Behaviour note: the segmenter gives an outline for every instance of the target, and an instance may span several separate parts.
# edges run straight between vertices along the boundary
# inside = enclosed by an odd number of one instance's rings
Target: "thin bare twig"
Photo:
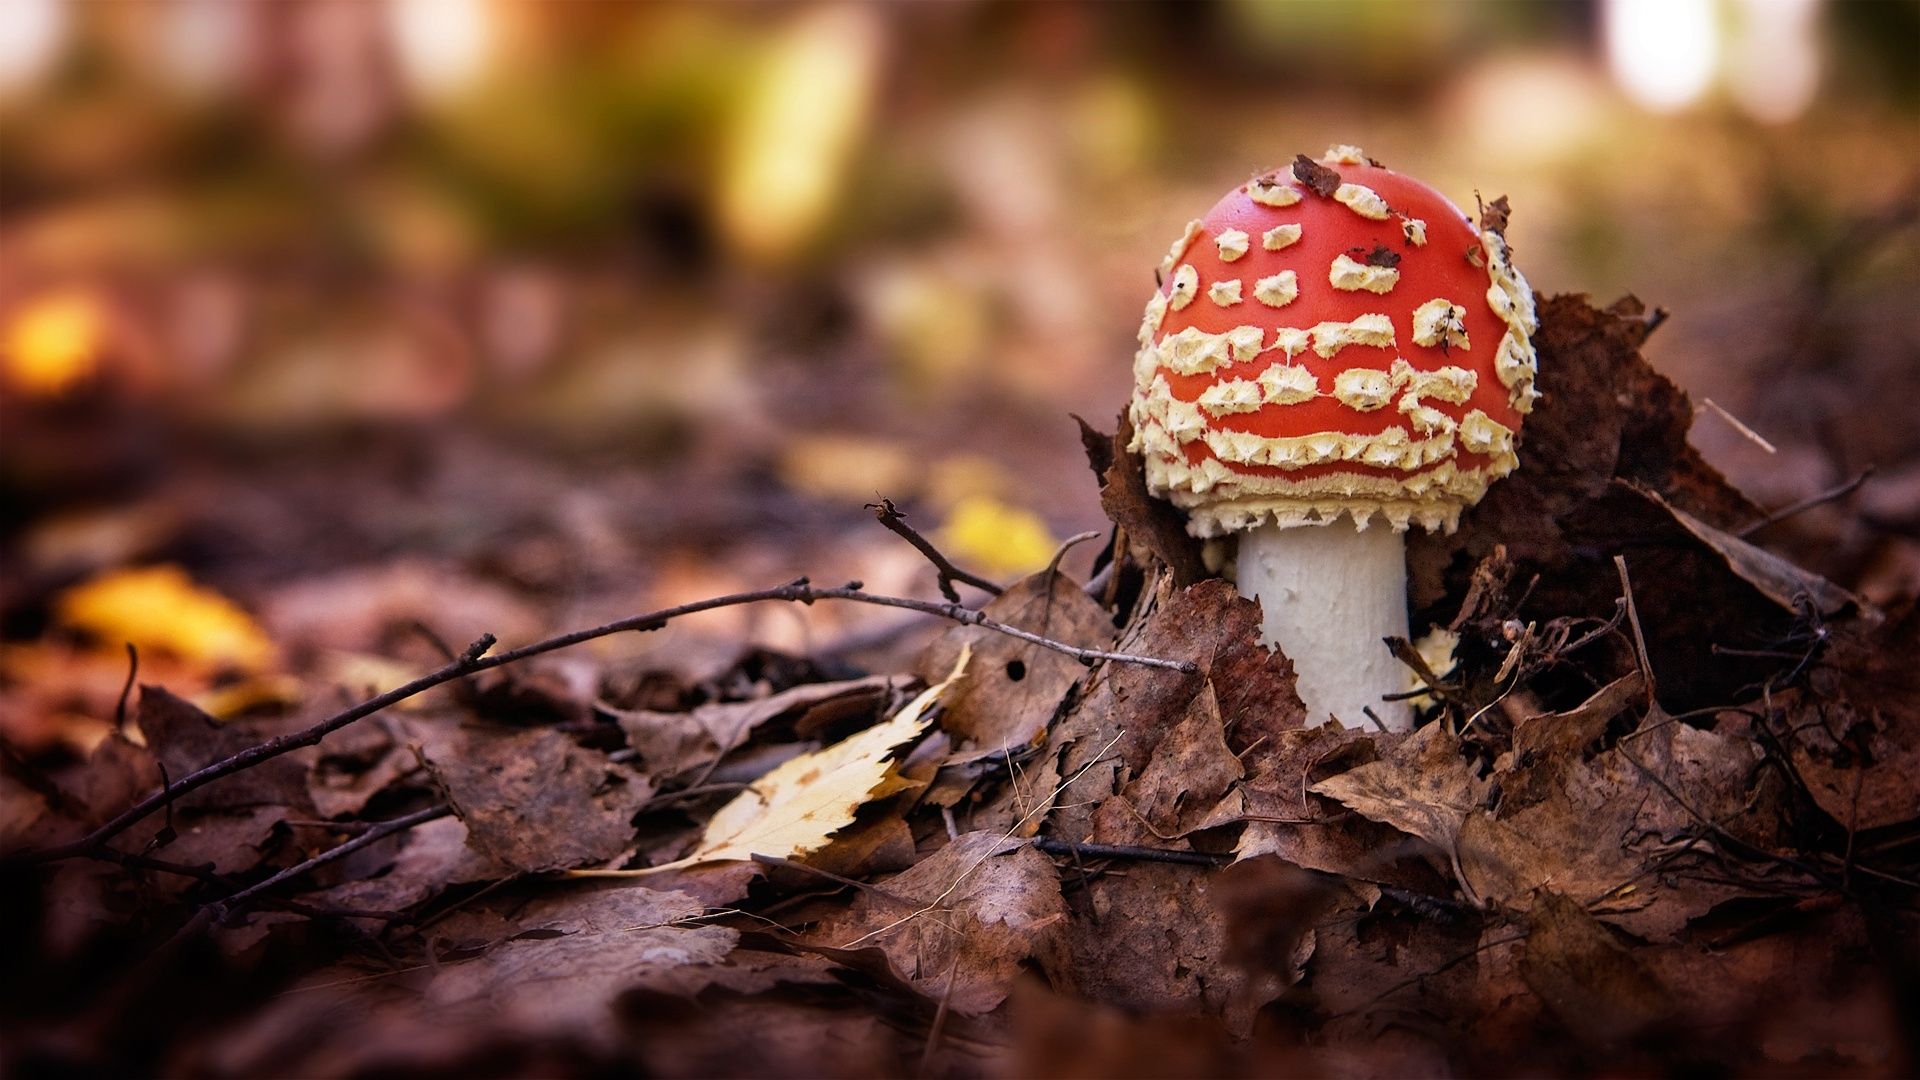
[[[75,843],[20,855],[15,861],[32,864],[77,857],[99,848],[168,803],[214,781],[297,749],[318,744],[328,734],[433,688],[476,673],[607,636],[660,629],[675,618],[722,608],[769,601],[811,603],[822,600],[836,600],[911,610],[998,632],[1075,658],[1086,664],[1104,661],[1128,663],[1191,674],[1199,669],[1191,662],[1077,647],[994,620],[975,610],[959,605],[863,592],[860,581],[837,587],[815,586],[804,577],[781,586],[711,598],[609,622],[597,627],[574,631],[508,651],[489,655],[496,638],[486,633],[452,661],[405,684],[336,713],[303,730],[280,735],[198,769],[145,798]]]
[[[1736,538],[1746,539],[1761,530],[1813,508],[1845,497],[1858,489],[1875,474],[1875,467],[1869,466],[1849,481],[1828,490],[1790,504],[1769,514],[1765,518],[1744,527],[1733,534]]]
[[[910,908],[917,906],[917,901],[876,885],[834,873],[826,869],[783,857],[756,853],[751,856],[752,861],[763,866],[782,868],[823,878],[844,886],[875,895],[903,907]]]
[[[215,921],[222,921],[262,893],[312,870],[332,862],[394,834],[451,814],[453,810],[449,804],[442,803],[383,823],[355,837],[211,905]]]
[[[192,865],[161,860],[104,847],[87,853],[86,858],[134,869],[187,878],[229,890],[234,884],[229,877],[211,869],[211,865]],[[400,918],[399,912],[356,909],[312,905],[289,899],[262,897],[255,901],[271,907],[310,917],[355,918],[390,921]]]
[[[1059,837],[1036,837],[1029,843],[1046,854],[1076,857],[1116,859],[1212,867],[1223,866],[1232,861],[1232,855],[1218,855],[1206,852],[1111,844],[1077,843]]]
[[[866,509],[873,511],[880,524],[901,537],[928,559],[937,571],[939,588],[944,596],[953,603],[960,603],[960,597],[953,583],[957,581],[997,596],[1003,592],[1003,588],[983,577],[957,567],[925,537],[906,523],[906,516],[898,510],[890,500],[883,498],[877,503],[866,504]]]

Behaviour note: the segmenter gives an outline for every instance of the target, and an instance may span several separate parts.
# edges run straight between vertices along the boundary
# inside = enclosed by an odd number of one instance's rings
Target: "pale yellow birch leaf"
[[[745,860],[757,855],[793,858],[823,847],[834,833],[852,823],[859,807],[888,789],[894,772],[891,751],[921,735],[928,722],[927,713],[941,695],[962,676],[972,653],[964,649],[948,678],[926,690],[889,719],[822,750],[796,757],[775,768],[715,813],[694,853],[674,861],[634,870],[576,870],[573,877],[634,877],[713,862]]]

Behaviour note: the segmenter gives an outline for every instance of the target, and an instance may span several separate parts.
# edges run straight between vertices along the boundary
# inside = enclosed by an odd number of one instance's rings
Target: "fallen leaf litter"
[[[1739,535],[1766,517],[1687,446],[1688,400],[1638,355],[1650,322],[1632,300],[1601,310],[1564,295],[1541,301],[1539,400],[1519,467],[1449,534],[1417,539],[1409,559],[1417,619],[1459,635],[1412,734],[1303,726],[1290,664],[1253,643],[1257,612],[1209,572],[1203,552],[1145,491],[1126,434],[1085,433],[1113,532],[1091,589],[1054,570],[1009,585],[979,619],[934,639],[916,673],[823,674],[732,700],[624,699],[608,685],[532,724],[475,697],[444,696],[406,714],[370,707],[311,743],[291,721],[218,721],[155,685],[136,690],[129,721],[80,765],[39,777],[6,771],[9,896],[38,897],[8,949],[17,977],[94,1000],[70,1023],[114,1031],[152,1003],[154,979],[216,969],[258,992],[162,1035],[150,1063],[167,1071],[336,1075],[509,1061],[559,1073],[619,1062],[673,1075],[711,1071],[729,1024],[761,1033],[731,1064],[861,1075],[913,1069],[946,1076],[1047,1071],[1060,1031],[1097,1032],[1081,1061],[1152,1060],[1189,1045],[1204,1070],[1642,1072],[1680,1061],[1738,1071],[1903,1072],[1911,1051],[1893,1018],[1915,939],[1920,709],[1913,602],[1878,608]],[[7,1035],[25,1061],[76,1028],[59,1020]],[[485,641],[450,661],[449,681],[498,664]],[[285,746],[188,785],[181,780],[260,745]],[[138,959],[101,964],[100,941]]]

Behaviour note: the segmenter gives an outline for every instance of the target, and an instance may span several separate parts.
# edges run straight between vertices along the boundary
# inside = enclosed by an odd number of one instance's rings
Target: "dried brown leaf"
[[[1503,235],[1510,221],[1511,209],[1508,197],[1502,194],[1489,202],[1483,204],[1481,208],[1481,229],[1488,231]]]
[[[1166,579],[1125,633],[1118,647],[1127,651],[1194,661],[1201,670],[1192,675],[1114,663],[1100,667],[1075,709],[1058,724],[1041,759],[1018,793],[1020,817],[1032,810],[1039,799],[1069,780],[1048,820],[1048,830],[1073,840],[1087,839],[1093,831],[1093,809],[1143,775],[1197,695],[1211,686],[1226,747],[1236,758],[1304,721],[1289,660],[1259,643],[1259,605],[1238,596],[1230,584],[1214,579],[1183,588]]]
[[[1284,964],[1275,970],[1250,970],[1235,961],[1235,944],[1216,896],[1217,873],[1204,868],[1154,863],[1129,864],[1124,872],[1089,875],[1076,896],[1076,915],[1067,926],[1064,956],[1046,971],[1056,986],[1069,986],[1091,1000],[1136,1011],[1170,1010],[1217,1015],[1236,1036],[1248,1034],[1260,1009],[1280,995],[1287,985]]]
[[[1342,905],[1351,904],[1367,886],[1350,887],[1339,878],[1309,871],[1270,856],[1237,862],[1214,877],[1214,898],[1229,931],[1229,958],[1242,969],[1269,973],[1289,985],[1299,981],[1316,947],[1316,927]]]
[[[419,768],[419,761],[392,720],[378,715],[328,736],[307,776],[307,790],[318,817],[328,820],[360,813],[375,795]]]
[[[609,761],[604,753],[579,746],[562,733],[546,729],[511,731],[473,728],[450,733],[430,743],[425,752],[433,772],[469,832],[468,842],[478,851],[515,871],[534,872],[568,869],[613,858],[625,851],[635,838],[630,819],[653,794],[648,779]]]
[[[175,816],[175,836],[154,852],[169,861],[194,866],[207,866],[217,873],[234,874],[254,869],[268,855],[278,826],[288,816],[286,807],[256,806],[232,810],[181,812]]]
[[[1519,954],[1518,973],[1567,1028],[1586,1041],[1600,1045],[1624,1042],[1650,1029],[1673,1014],[1674,1002],[1664,987],[1608,930],[1573,899],[1547,890],[1536,899],[1531,912],[1531,929]]]
[[[906,872],[879,882],[881,891],[862,891],[846,915],[826,921],[809,936],[818,943],[840,947],[874,945],[884,951],[894,967],[920,992],[964,1014],[977,1015],[994,1010],[1006,997],[1029,961],[1057,964],[1067,914],[1054,864],[1036,849],[995,832],[966,833]]]
[[[1096,479],[1104,482],[1105,473],[1113,465],[1115,458],[1114,436],[1099,431],[1076,413],[1074,418],[1078,426],[1083,449],[1088,458],[1089,465]]]
[[[804,860],[807,864],[844,877],[862,879],[878,874],[896,873],[912,867],[918,858],[912,831],[896,806],[883,805],[874,808],[882,811],[837,832],[826,846],[808,855]]]
[[[135,744],[116,732],[100,742],[81,767],[63,772],[56,780],[63,805],[79,813],[83,819],[67,825],[97,826],[158,788],[161,783],[161,773],[151,749]]]
[[[949,630],[930,644],[917,665],[922,678],[931,683],[950,671],[963,648],[973,652],[968,677],[945,698],[939,724],[970,752],[987,755],[1023,751],[1040,740],[1070,689],[1088,670],[1071,656],[980,627],[962,626]],[[982,609],[987,617],[1069,644],[1090,648],[1108,648],[1116,635],[1111,617],[1067,574],[1042,571],[1012,585]]]
[[[1822,615],[1831,616],[1859,603],[1853,594],[1773,553],[1714,527],[1671,504],[1657,493],[1648,490],[1647,497],[1670,512],[1679,524],[1721,558],[1733,573],[1788,611],[1796,612],[1808,608]]]
[[[1395,830],[1352,813],[1327,800],[1310,796],[1307,789],[1316,781],[1375,758],[1374,735],[1330,725],[1315,728],[1281,731],[1245,755],[1251,774],[1224,797],[1201,828],[1242,824],[1242,830],[1233,853],[1239,861],[1273,854],[1301,868],[1411,887],[1424,887],[1438,882],[1424,864],[1424,846]]]
[[[1504,616],[1544,625],[1557,618],[1612,618],[1620,582],[1606,573],[1606,555],[1624,552],[1630,561],[1653,673],[1668,706],[1679,711],[1728,703],[1785,667],[1772,658],[1735,655],[1715,646],[1753,651],[1758,643],[1789,636],[1795,617],[1734,573],[1724,558],[1680,525],[1668,505],[1715,529],[1732,530],[1762,517],[1760,510],[1726,483],[1686,441],[1694,413],[1686,396],[1648,365],[1637,349],[1646,332],[1637,300],[1599,311],[1578,296],[1558,296],[1540,301],[1539,386],[1543,396],[1523,429],[1519,469],[1492,487],[1452,536],[1429,534],[1409,540],[1409,573],[1416,606],[1429,621],[1449,622],[1470,590],[1473,568],[1504,546],[1525,599]],[[1603,680],[1625,674],[1617,667],[1595,673]]]
[[[738,936],[734,930],[698,923],[705,905],[685,894],[624,885],[567,889],[534,902],[516,916],[523,931],[472,961],[446,967],[426,989],[425,1006],[442,1023],[477,1022],[543,1033],[579,1029],[612,1035],[614,1003],[623,992],[641,988],[657,993],[692,995],[714,981],[714,968],[727,958]]]
[[[613,887],[566,888],[534,899],[507,925],[494,916],[486,922],[498,938],[460,943],[454,956],[407,973],[345,964],[318,970],[201,1052],[200,1071],[224,1075],[341,1076],[436,1071],[472,1074],[498,1070],[504,1062],[524,1061],[530,1047],[553,1046],[576,1068],[581,1050],[605,1054],[620,1047],[620,1001],[628,995],[648,994],[660,999],[688,997],[729,977],[725,966],[738,932],[698,923],[704,905],[685,895],[626,884]],[[546,1067],[528,1065],[530,1072],[555,1075],[568,1071],[558,1062]],[[457,944],[443,935],[439,946],[452,951]]]
[[[1822,810],[1849,830],[1879,828],[1920,818],[1920,664],[1920,609],[1910,600],[1888,612],[1878,624],[1853,623],[1837,629],[1827,652],[1811,673],[1807,692],[1785,697],[1789,748],[1795,769]]]
[[[871,676],[858,679],[799,685],[757,700],[709,703],[681,713],[646,710],[608,710],[618,722],[629,743],[639,754],[649,775],[658,780],[670,779],[706,766],[745,745],[759,727],[788,714],[804,715],[829,706],[877,712],[905,680],[891,676]]]
[[[1409,557],[1416,604],[1434,604],[1445,587],[1441,574],[1459,575],[1454,596],[1464,595],[1465,575],[1498,545],[1505,545],[1515,563],[1556,574],[1568,573],[1578,561],[1561,523],[1578,509],[1604,497],[1614,478],[1636,482],[1711,525],[1726,528],[1757,520],[1763,513],[1736,491],[1686,442],[1694,414],[1686,395],[1644,361],[1637,347],[1644,334],[1638,301],[1627,300],[1604,312],[1591,306],[1583,295],[1561,295],[1540,300],[1537,344],[1541,398],[1523,426],[1519,469],[1490,488],[1485,498],[1463,516],[1460,530],[1452,535],[1431,533],[1410,537]]]
[[[1512,734],[1513,753],[1518,761],[1529,764],[1537,759],[1550,758],[1565,760],[1580,753],[1598,741],[1611,720],[1629,706],[1645,700],[1646,680],[1637,669],[1602,687],[1575,708],[1564,712],[1540,714],[1516,720]],[[1509,786],[1502,795],[1508,807],[1513,807],[1513,789]]]
[[[354,910],[405,911],[455,885],[490,880],[511,873],[468,844],[468,827],[457,817],[450,816],[427,822],[394,836],[390,841],[367,848],[365,856],[349,860],[347,881],[305,896],[309,902]]]
[[[1328,796],[1366,817],[1427,841],[1450,860],[1454,856],[1459,832],[1467,815],[1484,801],[1486,784],[1468,768],[1458,739],[1445,730],[1444,724],[1431,723],[1392,745],[1380,759],[1324,779],[1310,788],[1313,793]]]
[[[1145,842],[1183,836],[1199,827],[1235,782],[1244,776],[1244,767],[1228,745],[1214,688],[1209,684],[1200,690],[1161,738],[1145,768],[1116,797],[1131,803],[1127,827],[1118,833],[1103,828],[1096,831],[1095,839],[1102,842]],[[1140,835],[1143,827],[1151,836]]]
[[[1526,911],[1540,890],[1560,892],[1588,906],[1595,915],[1645,937],[1669,939],[1691,918],[1742,890],[1703,868],[1726,842],[1719,829],[1758,845],[1779,818],[1778,787],[1761,773],[1761,750],[1749,740],[1663,721],[1656,714],[1634,735],[1588,761],[1549,758],[1516,767],[1517,787],[1534,792],[1538,801],[1469,813],[1459,835],[1459,862],[1469,894],[1509,909]],[[1530,780],[1531,770],[1546,770],[1546,780]]]
[[[1331,197],[1340,185],[1342,177],[1336,170],[1310,158],[1304,154],[1299,154],[1295,159],[1291,167],[1294,178],[1321,197]]]
[[[1064,988],[1050,988],[1037,979],[1022,983],[1008,1008],[1013,1040],[998,1075],[1013,1077],[1233,1077],[1339,1075],[1326,1068],[1315,1054],[1283,1033],[1261,1031],[1249,1040],[1235,1039],[1217,1019],[1195,1015],[1181,1002],[1166,1002],[1148,1010],[1120,1008],[1088,1001]]]
[[[1328,1045],[1366,1049],[1364,1060],[1379,1055],[1373,1066],[1385,1070],[1371,1075],[1447,1075],[1445,1034],[1424,1023],[1397,1041],[1381,1030],[1383,1019],[1394,1016],[1447,1016],[1472,997],[1479,935],[1477,922],[1439,923],[1395,908],[1375,907],[1364,897],[1343,903],[1316,928],[1318,944],[1302,985],[1316,1018],[1315,1028]]]
[[[158,686],[142,685],[135,720],[168,777],[176,779],[264,741],[268,733],[248,724],[222,724],[189,702]],[[306,784],[308,753],[294,752],[262,762],[176,800],[176,809],[276,806],[303,813],[311,810]]]
[[[1186,532],[1184,515],[1169,503],[1150,494],[1146,487],[1142,457],[1128,448],[1133,435],[1130,417],[1123,411],[1113,440],[1112,463],[1103,475],[1101,505],[1108,518],[1122,530],[1127,541],[1167,567],[1177,585],[1193,584],[1209,576],[1201,556],[1201,544]]]
[[[1560,785],[1567,770],[1586,757],[1585,751],[1599,741],[1613,719],[1630,706],[1645,702],[1646,679],[1636,670],[1602,687],[1574,709],[1559,713],[1534,715],[1517,720],[1512,733],[1512,754],[1503,756],[1496,769],[1496,779],[1500,786],[1502,812],[1510,814],[1547,798]]]

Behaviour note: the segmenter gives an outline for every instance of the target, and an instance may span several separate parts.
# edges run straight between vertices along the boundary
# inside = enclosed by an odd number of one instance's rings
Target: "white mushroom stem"
[[[1329,524],[1288,527],[1265,525],[1241,535],[1237,561],[1237,582],[1241,595],[1259,600],[1263,609],[1262,642],[1279,648],[1292,660],[1309,726],[1320,726],[1332,715],[1348,727],[1372,727],[1363,710],[1370,708],[1388,730],[1411,730],[1412,712],[1406,701],[1384,701],[1383,697],[1410,689],[1407,669],[1390,651],[1383,637],[1407,638],[1405,535],[1381,523],[1359,529],[1347,515]]]

